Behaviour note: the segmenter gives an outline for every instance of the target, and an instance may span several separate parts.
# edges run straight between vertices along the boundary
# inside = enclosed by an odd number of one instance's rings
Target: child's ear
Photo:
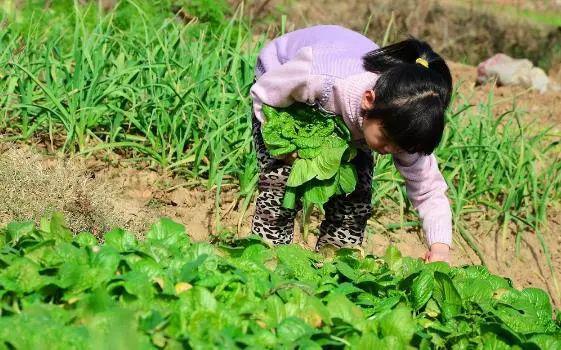
[[[373,108],[374,106],[375,96],[375,92],[372,90],[368,90],[366,91],[365,91],[362,97],[361,106],[363,110],[369,110]]]

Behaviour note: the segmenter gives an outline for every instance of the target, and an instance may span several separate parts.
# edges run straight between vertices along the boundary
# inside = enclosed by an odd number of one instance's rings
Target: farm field
[[[101,10],[96,2],[8,2],[0,6],[4,20],[0,28],[0,89],[0,181],[1,269],[0,274],[0,347],[32,349],[48,336],[55,348],[303,348],[475,348],[561,348],[561,235],[561,134],[561,92],[541,94],[515,87],[475,86],[474,66],[450,61],[456,85],[444,137],[436,153],[449,189],[454,221],[453,267],[437,263],[425,265],[418,259],[424,252],[423,233],[390,157],[377,155],[372,214],[363,248],[312,253],[320,212],[312,214],[311,234],[305,242],[297,227],[296,244],[272,249],[249,234],[257,177],[257,165],[252,143],[249,93],[257,51],[270,36],[297,25],[288,18],[247,18],[260,4],[239,5],[218,1],[170,1],[122,1],[113,9]],[[45,322],[50,325],[32,337],[24,336]],[[551,73],[555,77],[554,60],[547,59]],[[372,39],[381,41],[384,33]]]

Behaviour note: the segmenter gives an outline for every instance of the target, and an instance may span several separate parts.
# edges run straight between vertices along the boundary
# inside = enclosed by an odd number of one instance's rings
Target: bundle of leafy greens
[[[357,172],[351,161],[356,155],[356,148],[352,145],[350,132],[342,120],[338,117],[302,103],[298,103],[286,108],[275,108],[267,105],[263,105],[263,111],[267,119],[262,128],[264,142],[270,154],[275,157],[297,152],[297,158],[294,162],[287,183],[283,204],[285,208],[294,209],[297,205],[297,200],[301,200],[306,222],[314,206],[323,210],[323,206],[332,196],[346,194],[353,192],[357,181]]]

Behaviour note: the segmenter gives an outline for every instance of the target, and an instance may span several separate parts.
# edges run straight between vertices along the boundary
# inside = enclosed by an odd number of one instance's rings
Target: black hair
[[[420,153],[431,154],[440,142],[444,128],[444,113],[450,102],[452,90],[452,78],[448,67],[442,57],[435,53],[428,43],[412,38],[369,52],[363,58],[364,69],[380,75],[373,89],[375,94],[374,108],[366,111],[366,118],[373,118],[381,121],[384,129],[394,143],[408,153]]]

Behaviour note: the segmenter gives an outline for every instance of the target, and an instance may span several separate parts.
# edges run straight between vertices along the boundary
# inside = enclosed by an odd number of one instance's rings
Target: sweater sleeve
[[[261,122],[266,121],[262,112],[262,105],[265,104],[277,107],[287,107],[295,102],[301,102],[313,104],[315,100],[315,83],[311,82],[310,74],[312,65],[312,47],[302,47],[293,58],[284,64],[270,70],[261,75],[250,89],[250,94],[252,98],[255,115]]]
[[[433,154],[428,155],[400,153],[394,155],[394,164],[400,173],[405,179],[407,194],[413,205],[418,212],[427,238],[427,242],[429,246],[435,243],[444,243],[450,246],[452,242],[452,217],[450,203],[446,195],[446,191],[448,187],[441,173],[438,168],[437,160]]]

